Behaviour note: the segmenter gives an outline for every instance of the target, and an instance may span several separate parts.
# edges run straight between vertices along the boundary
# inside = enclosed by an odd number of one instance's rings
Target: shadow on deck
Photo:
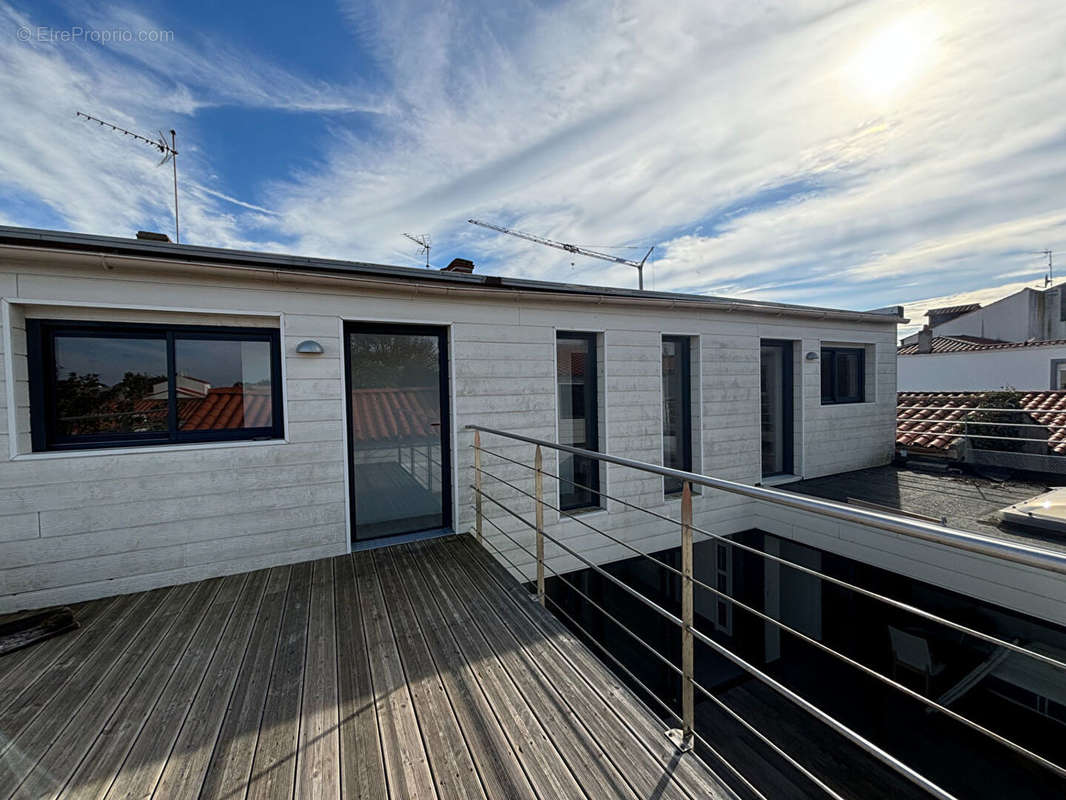
[[[663,724],[553,617],[528,599],[528,594],[469,537],[451,537],[88,602],[76,608],[81,629],[0,658],[0,797],[260,797],[714,798],[731,796],[706,765],[692,754],[679,755],[663,735]]]

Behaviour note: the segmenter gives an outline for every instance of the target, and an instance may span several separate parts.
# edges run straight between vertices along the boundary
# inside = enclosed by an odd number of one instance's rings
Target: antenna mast
[[[429,259],[431,246],[429,234],[422,234],[417,237],[407,233],[403,233],[403,236],[420,246],[420,254],[424,253],[426,260],[426,268],[430,269],[430,263]]]
[[[114,131],[131,137],[135,140],[148,145],[158,150],[163,156],[159,164],[159,166],[171,160],[173,171],[175,242],[180,244],[180,235],[178,201],[178,189],[176,159],[178,152],[176,148],[176,132],[173,128],[169,131],[170,137],[169,144],[163,132],[159,131],[158,139],[154,140],[77,110],[76,115],[89,121],[97,122],[100,126],[109,128]]]
[[[1040,251],[1035,251],[1035,254],[1046,256],[1048,261],[1048,271],[1045,277],[1045,288],[1051,285],[1053,281],[1053,251],[1049,249],[1047,249]]]
[[[510,229],[474,219],[468,219],[469,223],[483,227],[540,244],[560,249],[572,254],[581,255],[633,267],[638,270],[638,282],[640,291],[644,289],[643,274],[644,264],[654,249],[654,246],[650,247],[645,255],[639,262],[571,244],[556,241],[542,237]]]

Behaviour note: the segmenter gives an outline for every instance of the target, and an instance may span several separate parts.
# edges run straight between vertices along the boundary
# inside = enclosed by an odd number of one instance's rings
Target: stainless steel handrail
[[[843,662],[872,678],[904,694],[934,710],[1061,775],[1066,779],[1066,769],[1044,757],[1020,745],[973,720],[852,658],[831,648],[818,640],[696,578],[689,578],[676,568],[623,542],[585,522],[581,521],[585,526],[673,573],[739,608]],[[484,474],[522,494],[535,500],[535,496],[526,492],[508,481],[482,468]],[[545,538],[575,554],[548,534],[541,532]],[[503,504],[485,494],[486,498],[499,506]],[[561,510],[541,500],[546,507]],[[623,586],[621,582],[614,578],[616,584]],[[637,591],[626,589],[633,595]],[[1024,653],[1035,655],[1028,650]],[[591,563],[581,559],[586,564]]]
[[[758,487],[592,451],[478,425],[467,425],[466,429],[495,435],[679,480],[749,498],[883,530],[912,538],[952,547],[960,550],[1066,575],[1066,554],[953,529],[932,523],[898,517],[881,512],[851,507],[830,501],[807,497],[764,487]]]
[[[988,643],[1045,663],[1061,670],[1066,670],[1066,663],[1040,652],[1029,649],[1016,643],[937,615],[896,599],[848,582],[777,555],[763,551],[732,538],[706,530],[694,525],[692,531],[730,547],[735,548],[838,586],[866,597]],[[543,476],[562,481],[653,517],[677,525],[676,519],[603,492],[571,479],[543,470]],[[679,570],[632,545],[595,528],[575,514],[561,511],[564,516],[583,526],[593,530],[637,555],[651,559],[670,571],[679,574]],[[475,448],[480,452],[530,470],[535,467],[484,448]]]
[[[692,687],[720,704],[715,696],[696,682],[691,663],[691,640],[699,640],[912,782],[943,800],[953,795],[693,626],[691,590],[695,585],[834,656],[869,676],[1065,777],[1066,769],[825,645],[694,577],[691,557],[692,535],[695,530],[734,546],[742,544],[694,527],[692,520],[691,485],[706,486],[927,540],[1060,573],[1066,573],[1066,555],[1027,546],[997,541],[929,523],[798,496],[599,453],[483,426],[467,425],[474,432],[475,484],[468,487],[475,492],[478,540],[494,549],[519,575],[526,576],[500,549],[481,535],[481,521],[485,521],[537,563],[537,600],[559,606],[545,591],[543,541],[550,542],[682,630],[682,669],[671,663],[550,566],[551,572],[682,677],[683,697],[682,727],[670,734],[684,750],[693,739],[707,743],[694,729],[691,696]],[[625,501],[619,502],[682,527],[682,567],[681,571],[544,500],[542,485],[543,476],[576,483],[542,469],[541,446],[676,479],[684,486],[680,521]],[[682,577],[682,614],[680,618],[544,530],[543,510],[548,508]],[[754,552],[954,628],[1063,668],[1063,663],[904,604],[743,545]],[[535,554],[482,513],[482,500],[487,500],[535,532],[537,549]],[[482,474],[535,501],[536,525],[482,489]],[[481,432],[536,445],[534,467],[480,446]],[[482,452],[535,472],[535,495],[481,466]],[[738,721],[833,797],[838,794],[738,716]],[[998,554],[1005,548],[1013,557]],[[736,717],[735,712],[723,705],[725,711]]]

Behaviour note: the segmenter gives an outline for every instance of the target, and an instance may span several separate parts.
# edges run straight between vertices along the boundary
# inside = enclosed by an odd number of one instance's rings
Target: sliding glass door
[[[346,329],[347,386],[349,407],[349,457],[354,541],[449,527],[451,518],[446,329],[426,326],[351,324]]]

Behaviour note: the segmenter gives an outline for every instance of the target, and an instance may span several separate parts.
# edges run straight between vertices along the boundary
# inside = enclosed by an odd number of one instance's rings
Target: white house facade
[[[917,345],[904,346],[900,349],[898,361],[898,387],[900,392],[958,392],[1012,390],[1031,391],[1066,390],[1066,340],[1007,343],[978,343],[950,337],[934,337],[932,352],[918,352]]]
[[[72,602],[345,553],[369,543],[436,530],[468,530],[472,525],[472,434],[465,426],[475,424],[748,483],[812,477],[886,463],[893,455],[896,389],[896,316],[672,294],[578,287],[469,274],[278,256],[130,240],[0,227],[0,612]],[[679,500],[661,478],[611,465],[595,467],[545,452],[546,498],[576,520],[550,510],[545,521],[552,535],[602,564],[626,555],[624,550],[582,530],[581,517],[644,551],[676,544],[676,530],[665,522],[658,528],[605,494],[675,517]],[[696,523],[726,534],[754,526],[749,500],[710,492],[694,499]],[[485,434],[483,447],[528,463],[531,447]],[[483,468],[505,480],[529,480],[523,467],[487,456]],[[489,527],[484,533],[521,565],[529,560]],[[576,566],[564,552],[548,552],[560,571]],[[506,513],[487,508],[485,517],[510,530]]]

